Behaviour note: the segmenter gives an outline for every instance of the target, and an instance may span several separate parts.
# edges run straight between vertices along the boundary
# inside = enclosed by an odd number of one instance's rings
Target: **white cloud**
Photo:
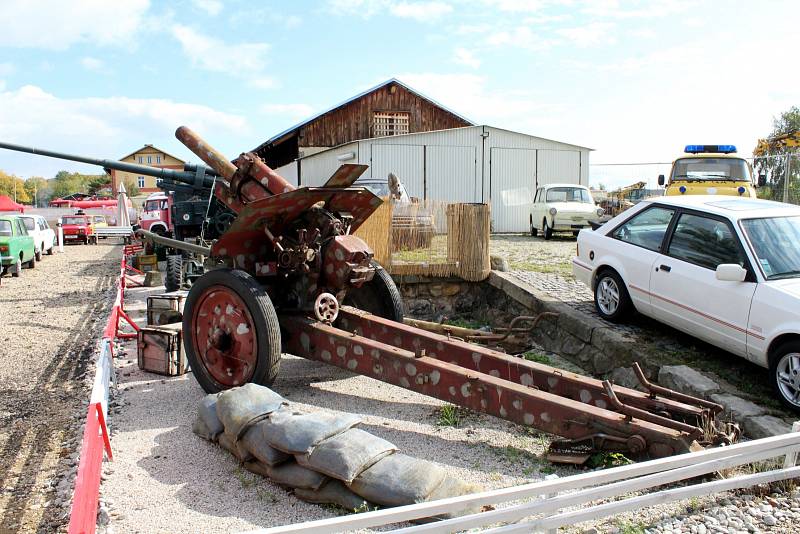
[[[104,63],[102,60],[92,57],[83,57],[80,61],[81,64],[85,69],[94,71],[102,69],[104,67]]]
[[[276,80],[270,77],[261,77],[252,79],[248,82],[248,86],[258,89],[273,89],[279,86]]]
[[[266,64],[266,56],[271,46],[266,43],[251,43],[229,44],[217,39],[198,32],[191,28],[181,25],[176,25],[172,31],[174,37],[181,43],[183,51],[190,59],[193,65],[208,71],[225,73],[239,78],[246,77],[261,78],[261,74]]]
[[[149,0],[119,0],[112,2],[104,0],[84,0],[67,2],[59,0],[33,0],[24,2],[0,1],[0,20],[5,21],[0,37],[0,46],[15,47],[29,47],[59,50],[67,49],[74,44],[85,42],[100,45],[129,46],[141,28],[143,19],[149,8]]]
[[[419,22],[432,22],[453,11],[453,7],[448,3],[441,1],[370,0],[328,0],[328,8],[337,15],[353,15],[368,18],[385,12],[396,17],[413,19]]]
[[[393,15],[402,18],[410,18],[422,22],[432,22],[444,15],[452,12],[453,8],[448,4],[436,1],[426,2],[404,2],[393,3],[389,5],[389,12]]]
[[[224,6],[222,2],[218,0],[192,0],[192,2],[196,8],[203,11],[212,16],[218,15],[222,10]]]
[[[505,12],[512,12],[516,13],[523,12],[536,12],[541,10],[548,2],[537,0],[482,0],[482,3],[490,7],[498,9]]]
[[[541,34],[535,32],[526,26],[519,26],[511,29],[498,31],[487,36],[484,43],[492,47],[516,47],[536,51],[545,50],[551,47],[555,44],[555,40],[543,37]]]
[[[207,106],[162,99],[142,99],[123,97],[93,98],[60,98],[36,86],[28,85],[14,90],[0,91],[0,139],[42,147],[106,158],[117,158],[145,143],[152,143],[166,150],[190,159],[190,153],[171,135],[180,124],[187,124],[224,152],[238,153],[243,147],[230,145],[243,142],[240,136],[251,134],[250,127],[245,117],[219,111]],[[0,151],[0,169],[22,175],[52,176],[59,169],[77,167],[61,161]],[[86,171],[92,167],[82,166]]]
[[[266,104],[260,107],[261,114],[287,117],[293,120],[302,119],[310,116],[314,113],[314,108],[306,104],[299,103],[295,104]]]
[[[14,73],[16,69],[14,64],[9,62],[0,63],[0,76],[7,76]]]
[[[594,22],[583,26],[568,28],[563,28],[555,31],[557,34],[567,39],[579,47],[584,47],[615,42],[615,38],[612,32],[614,25],[609,23]]]
[[[481,63],[479,59],[475,57],[472,52],[464,48],[459,47],[455,49],[454,54],[454,61],[458,64],[465,65],[475,69],[479,67]]]
[[[618,0],[585,0],[582,12],[588,15],[600,17],[620,19],[647,18],[660,18],[689,10],[692,6],[692,2],[688,0],[651,0],[635,2],[628,2],[624,4]]]

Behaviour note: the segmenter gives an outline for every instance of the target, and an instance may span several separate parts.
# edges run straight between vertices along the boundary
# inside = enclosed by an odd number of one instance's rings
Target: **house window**
[[[144,157],[140,156],[138,158],[140,164],[143,163],[143,158]]]
[[[147,157],[147,162],[148,164],[152,164],[152,157],[153,156],[149,155]]]
[[[162,156],[158,155],[156,157],[156,163],[159,164],[161,163],[161,157]]]
[[[144,176],[139,176],[138,179],[138,187],[140,188],[144,188],[145,186],[145,180]]]
[[[374,112],[374,136],[378,137],[409,134],[409,112]]]
[[[156,178],[156,185],[158,185],[162,182],[162,178],[158,177],[160,178]]]

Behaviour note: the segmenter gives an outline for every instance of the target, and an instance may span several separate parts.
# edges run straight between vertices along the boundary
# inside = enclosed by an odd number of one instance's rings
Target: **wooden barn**
[[[393,78],[361,93],[274,136],[253,150],[274,169],[315,153],[356,140],[434,131],[474,125],[470,121],[416,91],[398,80]]]

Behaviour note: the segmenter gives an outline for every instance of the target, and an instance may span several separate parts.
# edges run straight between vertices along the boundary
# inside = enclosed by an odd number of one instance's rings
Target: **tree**
[[[24,181],[26,182],[24,186],[33,204],[37,206],[45,205],[49,197],[51,190],[50,186],[47,180],[41,177],[30,177]]]
[[[780,200],[785,200],[795,203],[800,202],[800,158],[796,157],[797,149],[778,145],[772,146],[771,144],[764,154],[760,154],[755,158],[754,166],[758,175],[767,175],[767,187],[759,191],[759,197]],[[773,128],[767,139],[771,139],[794,132],[800,131],[800,108],[793,106],[785,112],[773,119]],[[787,165],[789,175],[787,178]]]
[[[25,188],[25,182],[19,177],[13,175],[9,175],[2,171],[0,171],[0,195],[4,195],[8,196],[19,203],[31,203],[31,198],[26,189]]]
[[[123,181],[125,186],[126,192],[129,197],[134,197],[139,195],[140,191],[138,185],[134,179],[127,176]]]

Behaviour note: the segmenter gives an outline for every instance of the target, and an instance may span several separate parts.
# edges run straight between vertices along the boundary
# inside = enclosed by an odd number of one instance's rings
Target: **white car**
[[[21,215],[20,218],[24,223],[29,235],[31,235],[34,239],[35,253],[36,261],[41,261],[43,253],[47,253],[49,255],[53,255],[56,239],[55,232],[49,225],[44,217],[39,215]]]
[[[572,260],[574,276],[593,289],[596,310],[606,321],[619,322],[631,311],[637,311],[769,369],[772,385],[785,405],[800,411],[800,207],[758,199],[712,196],[659,197],[645,200],[609,221],[597,230],[580,232],[577,245],[578,253]]]
[[[537,236],[540,230],[544,239],[549,240],[554,232],[568,231],[577,236],[580,230],[590,226],[590,221],[598,221],[605,211],[596,205],[588,187],[574,184],[548,184],[537,189],[530,215],[530,232],[533,237]]]

